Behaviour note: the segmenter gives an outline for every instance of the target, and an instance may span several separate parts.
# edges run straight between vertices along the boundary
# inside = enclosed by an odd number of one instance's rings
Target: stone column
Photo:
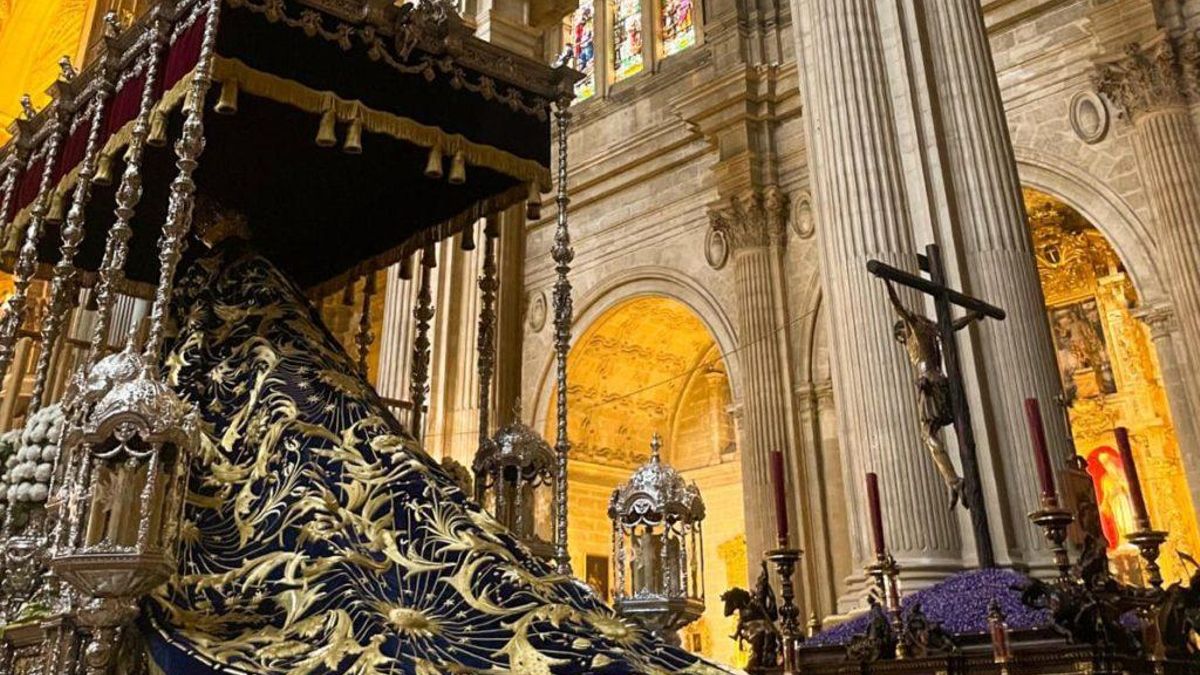
[[[975,0],[947,0],[923,4],[933,64],[932,93],[939,108],[950,221],[960,236],[958,262],[968,291],[1008,311],[1005,322],[984,320],[974,330],[978,340],[976,365],[985,412],[977,431],[991,455],[980,458],[981,470],[993,473],[995,491],[984,488],[991,516],[993,544],[1002,563],[1008,553],[1014,561],[1050,565],[1050,557],[1041,531],[1028,522],[1027,514],[1039,506],[1036,470],[1023,409],[1025,398],[1035,397],[1042,405],[1052,457],[1060,470],[1069,452],[1064,419],[1053,412],[1061,389],[1045,312],[1045,302],[1033,254],[1018,174],[979,1]]]
[[[915,271],[915,250],[903,186],[895,121],[887,81],[875,0],[801,0],[795,22],[800,32],[801,83],[806,105],[811,176],[818,226],[822,283],[829,303],[835,389],[845,462],[845,482],[856,568],[860,569],[870,548],[864,477],[869,470],[879,472],[888,547],[904,569],[907,588],[920,588],[961,566],[961,543],[955,516],[946,509],[946,490],[920,442],[913,376],[891,331],[894,318],[882,283],[866,272],[866,261],[874,259]],[[908,306],[921,307],[915,293],[901,294]]]
[[[1180,328],[1170,307],[1152,307],[1139,310],[1136,315],[1147,326],[1156,351],[1163,386],[1166,390],[1172,425],[1180,450],[1192,499],[1192,507],[1200,518],[1200,440],[1197,436],[1196,423],[1188,403],[1187,385],[1184,379],[1185,375],[1176,356],[1176,337]]]
[[[776,187],[758,190],[749,189],[721,202],[710,209],[713,231],[723,236],[731,251],[738,310],[738,357],[743,375],[742,464],[746,522],[747,555],[750,561],[758,561],[764,552],[777,547],[776,521],[769,465],[769,452],[780,451],[789,456],[788,394],[785,382],[786,361],[778,335],[781,329],[776,320],[777,290],[772,259],[780,256],[780,247],[785,231],[787,199]]]
[[[1200,40],[1194,33],[1176,37],[1164,32],[1145,44],[1131,43],[1122,54],[1099,59],[1095,76],[1096,88],[1122,110],[1134,129],[1133,139],[1143,181],[1153,212],[1158,251],[1182,336],[1180,360],[1191,395],[1192,410],[1200,409],[1200,290],[1200,141],[1188,107],[1188,95],[1200,93]]]

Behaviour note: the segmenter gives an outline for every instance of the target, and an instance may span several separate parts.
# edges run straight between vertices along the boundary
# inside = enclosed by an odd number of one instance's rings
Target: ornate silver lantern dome
[[[536,431],[519,421],[519,412],[515,421],[499,430],[493,439],[486,441],[477,453],[473,466],[476,500],[535,554],[550,561],[555,553],[553,537],[553,503],[555,472],[555,452]]]
[[[613,526],[613,554],[616,574],[614,600],[616,609],[624,615],[636,618],[673,645],[679,645],[678,630],[695,620],[703,613],[705,604],[703,580],[704,571],[702,522],[706,514],[703,499],[694,483],[689,484],[679,472],[661,461],[661,437],[656,433],[651,441],[651,458],[614,490],[610,499],[608,514]]]

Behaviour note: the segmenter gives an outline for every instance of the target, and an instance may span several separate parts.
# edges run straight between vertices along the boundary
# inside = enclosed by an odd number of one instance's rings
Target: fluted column
[[[875,0],[809,0],[801,2],[802,84],[806,105],[812,186],[817,214],[822,282],[829,304],[839,425],[846,459],[844,476],[857,569],[870,549],[864,477],[869,470],[880,473],[885,526],[891,551],[904,568],[907,588],[922,586],[960,565],[961,543],[954,515],[946,507],[946,491],[920,441],[913,376],[892,334],[893,315],[881,283],[865,271],[866,261],[874,258],[912,271],[915,267],[915,249],[905,201],[895,123],[886,78]],[[914,294],[905,291],[902,296],[909,306],[921,306]]]
[[[1197,435],[1196,423],[1188,403],[1187,387],[1182,370],[1176,355],[1176,339],[1179,329],[1174,313],[1169,307],[1152,307],[1139,310],[1136,315],[1148,327],[1157,357],[1163,386],[1166,391],[1172,425],[1180,450],[1192,501],[1191,506],[1200,518],[1200,439]]]
[[[1194,33],[1177,37],[1163,33],[1146,45],[1130,44],[1122,55],[1107,58],[1098,62],[1094,81],[1098,90],[1122,110],[1134,129],[1133,139],[1144,185],[1152,208],[1159,255],[1183,339],[1180,344],[1185,351],[1179,355],[1185,365],[1193,412],[1200,401],[1200,140],[1188,109],[1189,95],[1200,93],[1200,39]]]
[[[741,365],[744,415],[742,421],[742,467],[744,484],[756,488],[743,490],[747,529],[746,534],[748,559],[758,561],[764,552],[778,547],[775,512],[769,466],[770,452],[779,451],[790,456],[787,391],[784,381],[786,362],[778,336],[781,329],[776,320],[777,287],[772,258],[778,259],[786,221],[787,199],[776,187],[747,190],[714,206],[710,211],[713,229],[723,235],[731,248],[738,313],[738,358]]]
[[[1029,522],[1026,514],[1038,505],[1037,472],[1029,446],[1022,402],[1031,396],[1039,400],[1044,410],[1052,410],[1061,388],[1045,313],[1045,302],[1034,258],[1017,169],[981,11],[979,0],[948,0],[924,4],[934,68],[933,88],[940,110],[948,180],[951,221],[961,236],[960,263],[969,292],[1007,310],[1007,320],[978,323],[978,365],[990,456],[980,458],[985,473],[992,472],[994,481],[985,480],[985,496],[992,514],[994,546],[1003,561],[1006,551],[1017,561],[1051,564],[1042,533]],[[1052,459],[1060,470],[1069,452],[1064,421],[1059,415],[1045,415]]]

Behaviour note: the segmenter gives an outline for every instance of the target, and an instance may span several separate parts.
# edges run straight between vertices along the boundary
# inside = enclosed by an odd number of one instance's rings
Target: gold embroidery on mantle
[[[1046,299],[1051,332],[1065,390],[1075,395],[1070,417],[1077,453],[1090,460],[1093,480],[1104,494],[1098,494],[1108,535],[1117,534],[1117,546],[1110,551],[1115,573],[1130,581],[1138,581],[1137,551],[1123,540],[1131,528],[1126,484],[1116,455],[1115,426],[1129,427],[1153,526],[1171,533],[1160,560],[1168,584],[1185,576],[1177,550],[1196,555],[1200,548],[1200,537],[1169,412],[1167,396],[1148,328],[1132,314],[1138,295],[1118,256],[1100,231],[1069,206],[1048,195],[1027,188],[1025,195],[1035,256]]]

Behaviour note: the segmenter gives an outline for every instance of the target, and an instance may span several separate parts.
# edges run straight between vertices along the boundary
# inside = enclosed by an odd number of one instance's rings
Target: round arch
[[[728,316],[714,294],[694,279],[676,270],[654,266],[646,266],[628,269],[612,276],[586,293],[576,301],[572,335],[577,338],[598,319],[615,307],[640,297],[662,297],[679,302],[696,315],[714,339],[726,366],[732,398],[735,404],[741,400],[740,387],[740,365],[736,351],[737,345],[736,333]],[[554,389],[554,354],[548,354],[541,367],[535,392],[535,429],[544,425],[550,406],[550,397]]]
[[[1033,149],[1017,147],[1015,151],[1020,179],[1022,183],[1059,199],[1076,210],[1105,235],[1126,267],[1144,306],[1154,306],[1170,303],[1161,272],[1156,262],[1156,245],[1147,225],[1121,196],[1102,180],[1061,159]]]

